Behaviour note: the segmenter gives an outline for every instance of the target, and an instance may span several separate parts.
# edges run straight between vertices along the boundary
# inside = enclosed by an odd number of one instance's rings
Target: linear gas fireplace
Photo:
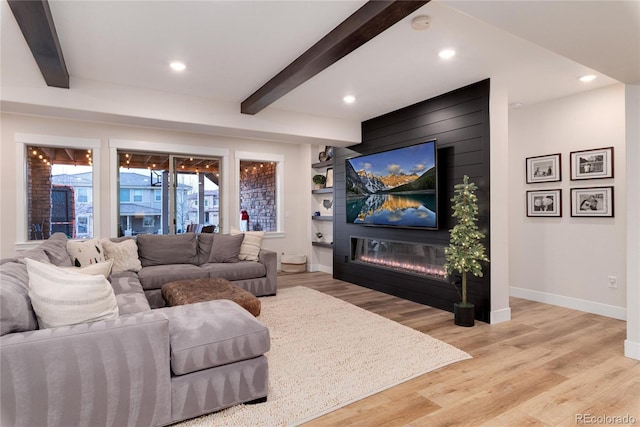
[[[424,276],[434,279],[446,281],[447,276],[443,266],[445,262],[444,246],[430,244],[406,242],[372,238],[351,237],[351,262],[365,264],[370,266]]]

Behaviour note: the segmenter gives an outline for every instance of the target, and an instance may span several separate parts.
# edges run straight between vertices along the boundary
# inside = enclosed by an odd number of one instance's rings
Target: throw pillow
[[[245,236],[241,246],[239,258],[240,260],[259,261],[259,254],[261,247],[261,243],[265,235],[265,231],[247,231],[249,232],[244,232]],[[230,235],[235,235],[242,234],[243,232],[240,230],[232,228]]]
[[[107,260],[107,261],[95,264],[92,264],[85,267],[61,267],[66,270],[79,273],[90,275],[101,275],[108,278],[111,273],[113,265],[113,260]]]
[[[94,239],[84,240],[71,240],[67,241],[67,251],[71,257],[73,266],[78,267],[85,267],[91,264],[95,264],[106,260],[104,254],[102,245],[99,239],[95,238]]]
[[[109,239],[103,239],[102,244],[105,256],[107,260],[113,260],[113,273],[128,271],[138,272],[143,268],[138,257],[138,248],[134,239],[127,239],[120,242],[113,242]]]
[[[115,295],[109,282],[101,275],[89,275],[63,269],[53,265],[26,259],[27,269],[29,280],[29,295],[40,326],[40,328],[50,328],[114,318],[118,317],[119,313]]]
[[[244,239],[244,234],[237,235],[219,234],[214,237],[210,254],[209,262],[216,263],[233,263],[241,261],[239,257],[241,250],[241,246]]]

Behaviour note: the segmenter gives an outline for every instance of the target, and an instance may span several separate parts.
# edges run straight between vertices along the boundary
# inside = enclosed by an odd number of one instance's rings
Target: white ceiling
[[[434,0],[282,98],[267,108],[358,121],[362,121],[486,78],[494,79],[507,86],[510,102],[532,104],[620,82],[640,84],[640,1],[438,1]],[[76,79],[92,81],[96,84],[114,84],[238,104],[242,101],[363,4],[363,0],[351,1],[49,1],[71,80],[71,92]],[[8,7],[6,0],[2,0],[2,87],[33,89],[34,82],[45,85]],[[410,19],[423,13],[431,17],[431,28],[424,31],[411,30]],[[436,54],[444,47],[454,48],[458,53],[452,60],[443,61]],[[186,62],[187,70],[181,74],[171,71],[167,63],[176,59]],[[580,83],[577,77],[593,72],[599,77],[590,84]],[[357,103],[345,106],[341,99],[346,94],[356,95]]]

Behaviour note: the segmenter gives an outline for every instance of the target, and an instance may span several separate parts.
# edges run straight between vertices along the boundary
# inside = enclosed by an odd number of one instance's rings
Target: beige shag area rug
[[[269,327],[271,338],[271,349],[267,354],[269,365],[269,393],[267,402],[253,405],[238,405],[219,412],[177,424],[181,427],[242,426],[281,426],[298,425],[366,397],[423,374],[455,362],[470,358],[467,353],[427,335],[338,299],[305,287],[296,287],[279,290],[277,296],[261,298],[262,310],[259,320]]]

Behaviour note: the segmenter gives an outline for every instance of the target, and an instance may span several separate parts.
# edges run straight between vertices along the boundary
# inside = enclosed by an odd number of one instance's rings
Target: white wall
[[[299,177],[307,177],[309,173],[308,151],[304,151],[304,145],[210,136],[179,132],[50,118],[3,113],[0,118],[2,124],[0,146],[0,257],[7,257],[15,254],[15,245],[21,240],[15,226],[17,222],[16,214],[17,192],[24,189],[17,189],[15,177],[24,172],[23,165],[16,164],[16,133],[37,134],[71,137],[96,138],[101,141],[100,157],[101,171],[99,195],[102,223],[95,233],[100,236],[110,236],[109,222],[114,220],[110,199],[111,187],[115,184],[109,174],[109,140],[117,139],[220,148],[227,148],[232,156],[235,151],[259,153],[271,153],[283,156],[285,166],[282,192],[284,200],[283,224],[284,237],[268,238],[263,243],[263,247],[276,251],[279,255],[283,252],[308,253],[311,239],[308,233],[308,218],[306,214],[308,203],[301,204],[300,194],[309,194],[309,183]],[[230,170],[229,175],[230,202],[227,207],[228,223],[237,226],[238,216],[232,207],[239,206],[237,177],[234,170]],[[303,206],[306,215],[298,214]],[[233,168],[234,161],[228,163]]]
[[[511,110],[509,121],[509,221],[510,271],[509,278],[512,295],[574,308],[621,319],[625,319],[627,282],[626,261],[626,225],[625,102],[623,85],[615,85],[527,107]],[[570,182],[570,151],[614,146],[615,178]],[[614,185],[615,218],[571,218],[570,213],[570,188]],[[562,188],[562,218],[530,218],[526,217],[525,192],[530,190]],[[562,182],[525,184],[525,158],[561,152]],[[617,276],[618,289],[608,288],[608,276]]]
[[[627,153],[627,183],[628,187],[627,226],[627,338],[625,342],[625,356],[640,360],[640,234],[640,85],[626,85],[625,90],[625,106],[626,120],[625,124]]]
[[[491,184],[490,201],[491,219],[490,223],[491,243],[490,267],[491,271],[491,300],[490,323],[494,324],[511,320],[511,310],[509,306],[509,228],[502,226],[508,222],[509,212],[504,206],[508,206],[509,194],[508,190],[509,182],[509,160],[508,156],[509,148],[508,129],[509,125],[508,104],[508,91],[504,83],[499,79],[492,79],[490,89],[490,139],[491,143],[490,154],[490,180]],[[493,165],[505,165],[508,167],[497,167]]]

